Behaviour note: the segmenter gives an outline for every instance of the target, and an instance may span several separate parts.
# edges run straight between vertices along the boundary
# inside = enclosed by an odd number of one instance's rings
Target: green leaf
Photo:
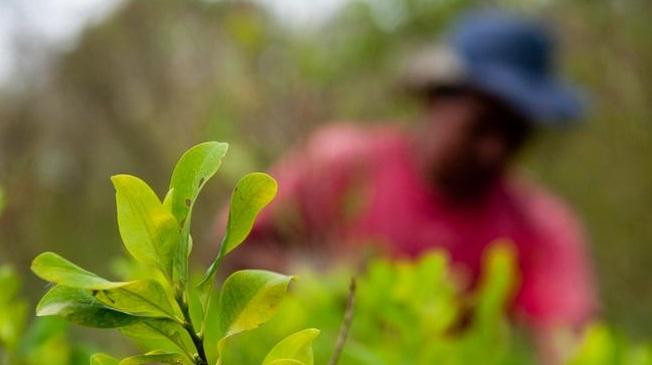
[[[182,315],[177,307],[172,305],[170,301],[169,296],[158,282],[154,280],[139,280],[122,287],[114,289],[98,291],[95,296],[99,301],[112,308],[133,315],[138,316],[172,318],[182,318]]]
[[[173,172],[170,185],[170,189],[174,189],[171,199],[171,212],[182,226],[186,223],[192,207],[199,193],[206,182],[210,178],[215,174],[221,165],[221,161],[228,149],[228,144],[216,142],[207,142],[195,146],[186,151],[179,160]]]
[[[99,290],[116,288],[130,284],[126,282],[112,282],[103,278],[76,265],[62,257],[52,252],[46,252],[37,256],[32,262],[31,269],[37,276],[47,281],[66,286],[84,289]]]
[[[270,176],[264,173],[251,173],[243,177],[237,184],[232,194],[228,222],[225,237],[223,242],[225,254],[229,253],[243,242],[249,234],[260,211],[272,201],[276,194],[278,189],[277,182]]]
[[[21,285],[20,279],[11,265],[2,265],[0,268],[0,306],[8,304],[14,298],[18,291]]]
[[[319,335],[320,331],[311,327],[295,333],[287,337],[274,346],[263,361],[262,365],[268,365],[276,363],[280,360],[294,360],[306,365],[313,365],[314,363],[312,344],[313,340]]]
[[[293,359],[277,359],[279,360],[275,360],[267,364],[268,365],[306,365],[306,364],[300,361]]]
[[[89,291],[77,288],[73,288],[64,286],[55,286],[45,294],[38,304],[36,310],[37,316],[41,316],[56,315],[64,318],[71,322],[85,326],[103,328],[112,328],[121,327],[136,322],[138,318],[116,310],[109,308],[95,298]]]
[[[220,328],[224,336],[219,344],[220,350],[226,338],[248,330],[253,329],[266,322],[275,314],[286,292],[292,277],[264,270],[242,270],[231,274],[224,282],[220,296],[218,311],[220,322]]]
[[[175,252],[179,244],[179,231],[177,222],[173,215],[165,208],[156,195],[146,183],[137,177],[126,175],[116,175],[111,178],[116,191],[119,230],[125,246],[132,256],[141,262],[158,267],[167,277],[171,279]]]
[[[157,348],[164,348],[170,351],[176,351],[180,350],[186,354],[194,353],[194,346],[189,336],[179,324],[167,319],[145,319],[119,329],[126,336],[147,344],[155,344]]]
[[[204,285],[208,281],[212,280],[222,258],[241,244],[246,238],[252,230],[255,220],[260,211],[272,201],[276,194],[278,189],[277,182],[270,176],[264,173],[251,173],[240,179],[233,192],[231,198],[228,222],[224,238],[221,247],[220,252],[207,271],[200,285]]]
[[[154,363],[173,364],[184,364],[184,355],[177,353],[173,353],[158,351],[154,351],[141,355],[134,356],[121,360],[118,365],[131,365],[150,364]]]
[[[101,353],[96,353],[91,356],[90,361],[90,365],[118,365],[119,361],[116,359],[108,355]]]
[[[187,280],[187,260],[191,248],[187,241],[190,231],[191,212],[199,193],[205,184],[217,171],[221,165],[221,161],[228,149],[228,144],[216,142],[207,142],[192,147],[182,155],[175,167],[171,178],[169,198],[166,197],[166,204],[181,227],[181,241],[176,255],[175,268],[178,276],[184,284]]]

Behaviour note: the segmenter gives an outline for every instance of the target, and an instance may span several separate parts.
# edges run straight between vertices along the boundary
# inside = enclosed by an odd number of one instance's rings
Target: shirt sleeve
[[[579,327],[596,314],[597,304],[593,277],[583,229],[577,218],[562,202],[547,196],[539,196],[532,202],[531,209],[537,237],[530,252],[525,253],[521,263],[522,279],[522,286],[516,301],[517,312],[521,312],[536,326],[566,326]]]

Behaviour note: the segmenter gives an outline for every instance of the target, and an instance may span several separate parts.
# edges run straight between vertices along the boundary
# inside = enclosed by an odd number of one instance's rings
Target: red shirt
[[[271,233],[290,232],[305,242],[329,242],[337,245],[375,241],[384,243],[394,255],[414,257],[429,249],[445,248],[456,266],[464,268],[475,279],[479,273],[483,252],[492,241],[503,237],[513,241],[517,250],[521,281],[514,304],[514,311],[525,316],[536,325],[572,325],[581,323],[593,313],[596,303],[582,229],[575,216],[563,202],[531,183],[519,182],[506,178],[496,184],[483,200],[462,207],[449,204],[430,186],[425,183],[419,171],[409,137],[393,127],[370,129],[344,124],[327,126],[312,136],[306,144],[288,154],[270,173],[279,181],[279,194],[254,229],[253,237]]]

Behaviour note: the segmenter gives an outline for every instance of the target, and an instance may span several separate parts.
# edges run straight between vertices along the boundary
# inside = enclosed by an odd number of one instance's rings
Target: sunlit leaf
[[[106,305],[123,312],[138,316],[175,318],[183,317],[177,307],[171,304],[169,296],[159,282],[152,280],[138,280],[122,287],[109,290],[98,291],[95,296],[100,301]]]
[[[116,288],[130,284],[126,282],[112,282],[103,278],[76,265],[62,257],[52,252],[45,252],[36,257],[32,262],[31,269],[37,276],[47,281],[66,286],[84,289],[99,290]]]
[[[224,282],[220,296],[218,311],[220,322],[220,327],[224,337],[220,342],[221,348],[225,339],[236,334],[255,328],[271,319],[277,310],[286,293],[291,277],[272,272],[260,270],[242,270],[231,274]]]
[[[165,275],[171,278],[174,258],[179,242],[179,231],[176,219],[163,205],[157,196],[145,182],[136,177],[128,175],[116,175],[111,178],[116,191],[119,230],[125,246],[132,256],[141,262],[159,267]]]
[[[108,355],[101,353],[96,353],[91,356],[90,361],[90,365],[117,365],[119,364],[119,360]]]
[[[72,288],[64,286],[56,286],[46,293],[37,305],[36,312],[38,316],[58,315],[64,318],[71,322],[85,326],[103,328],[112,328],[121,327],[136,322],[138,318],[116,310],[109,308],[95,298],[90,291],[77,288]]]
[[[278,359],[265,364],[268,365],[306,365],[306,363],[293,359]]]
[[[237,184],[231,196],[229,215],[227,226],[219,255],[210,266],[202,281],[201,285],[212,279],[217,269],[220,259],[240,245],[244,241],[251,231],[256,218],[260,211],[272,201],[276,194],[278,189],[277,182],[269,175],[262,173],[252,173],[243,177]]]
[[[131,365],[152,364],[156,363],[167,364],[184,364],[184,357],[182,354],[156,351],[145,354],[129,357],[124,359],[119,362],[119,365]]]
[[[231,199],[228,223],[224,240],[225,254],[227,254],[243,242],[249,234],[260,211],[272,201],[276,194],[278,189],[277,182],[270,176],[264,173],[252,173],[243,177],[237,184],[232,194]]]
[[[293,360],[305,365],[313,365],[314,361],[313,355],[312,344],[313,340],[319,335],[320,331],[311,327],[295,333],[287,337],[275,345],[265,358],[263,361],[262,365],[278,364],[279,360]]]
[[[207,142],[195,146],[191,148],[182,155],[174,169],[171,180],[170,187],[173,191],[171,199],[171,210],[176,219],[183,225],[191,210],[191,208],[206,181],[214,175],[220,167],[222,158],[224,157],[228,149],[228,144],[216,142]]]
[[[175,269],[182,282],[187,282],[187,258],[191,248],[187,242],[189,234],[192,208],[203,186],[217,171],[221,165],[221,161],[228,149],[228,144],[216,142],[207,142],[192,147],[182,155],[175,167],[171,179],[170,186],[171,194],[166,199],[166,204],[182,229],[181,241],[177,249],[175,264]]]

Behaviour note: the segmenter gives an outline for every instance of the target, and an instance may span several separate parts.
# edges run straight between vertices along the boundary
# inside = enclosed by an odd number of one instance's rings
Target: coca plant
[[[149,273],[126,281],[111,281],[82,268],[52,252],[41,253],[32,263],[32,270],[37,276],[55,285],[41,298],[36,310],[38,316],[59,316],[79,325],[102,328],[118,328],[122,334],[136,340],[145,347],[147,352],[119,360],[103,353],[91,356],[91,364],[146,364],[150,363],[207,365],[221,363],[220,354],[232,336],[255,328],[272,318],[285,294],[292,277],[264,270],[243,270],[232,273],[223,283],[215,295],[215,275],[223,259],[243,242],[250,232],[258,213],[271,202],[278,190],[274,178],[264,173],[249,173],[239,181],[232,193],[228,221],[217,256],[198,283],[191,283],[189,272],[189,257],[193,244],[190,232],[192,211],[201,189],[217,171],[228,148],[226,143],[208,142],[193,147],[183,154],[173,171],[169,189],[163,200],[140,178],[128,175],[115,175],[111,179],[116,192],[117,220],[122,241],[140,271]],[[311,343],[318,333],[316,329],[307,329],[294,334],[277,344],[263,361],[263,365],[313,365]],[[208,320],[216,315],[217,321]],[[219,335],[208,336],[211,331]]]

